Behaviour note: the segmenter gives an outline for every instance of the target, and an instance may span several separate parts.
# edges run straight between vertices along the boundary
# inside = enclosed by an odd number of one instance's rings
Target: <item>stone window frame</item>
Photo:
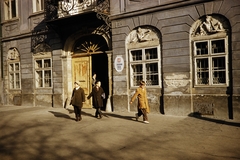
[[[228,36],[224,37],[218,38],[211,38],[203,40],[197,40],[193,41],[194,53],[194,57],[193,55],[194,61],[194,66],[195,76],[194,74],[195,79],[194,84],[196,87],[200,86],[210,86],[214,87],[219,86],[224,86],[224,87],[229,85],[229,68],[228,66],[229,62],[228,58],[229,54],[228,47]],[[217,53],[213,51],[212,42],[214,41],[218,41],[220,40],[224,40],[224,52]],[[206,50],[207,48],[207,53],[202,53],[204,54],[199,53],[199,47],[197,50],[196,44],[204,43],[205,41],[207,45]],[[208,80],[200,80],[198,76],[204,72],[209,74],[206,75],[208,76]],[[201,60],[205,60],[203,59],[208,60],[204,62],[207,62],[208,66],[207,66],[200,68],[200,63],[197,62]],[[219,79],[219,73],[222,73],[220,72],[225,72],[225,77],[223,77],[224,81],[221,84],[221,80],[217,80],[218,77]],[[223,67],[221,63],[215,63],[218,61],[213,62],[213,59],[219,59],[220,61],[220,58],[224,58],[224,65]],[[214,66],[212,65],[216,64],[219,66]],[[214,73],[216,78],[214,80]],[[201,81],[203,83],[198,83]]]
[[[9,61],[8,64],[8,71],[9,85],[9,89],[12,90],[21,90],[21,66],[19,60],[15,60],[13,61]]]
[[[47,57],[43,56],[45,57],[35,57],[34,60],[34,65],[35,81],[35,87],[38,88],[52,88],[53,84],[52,69],[52,59],[51,57]],[[50,63],[45,63],[45,62],[49,62]]]
[[[44,0],[32,0],[33,8],[33,13],[43,11],[44,9]]]
[[[160,77],[161,73],[160,60],[160,45],[156,46],[153,46],[134,49],[129,49],[129,61],[130,83],[130,87],[135,87],[139,86],[139,81],[141,81],[142,80],[146,82],[146,86],[149,87],[153,87],[160,86],[161,88],[161,81]],[[146,55],[145,52],[147,49],[153,49],[156,48],[157,50],[157,58],[151,59],[147,59],[145,55]],[[132,68],[133,65],[142,65],[142,74],[141,72],[138,76],[142,77],[142,78],[134,80],[134,72]],[[138,50],[142,50],[142,55],[143,59],[141,60],[137,60],[135,61],[133,60],[131,52],[133,51],[137,51]],[[153,73],[151,72],[147,73],[146,65],[149,64],[153,64],[153,63],[157,64],[157,68],[158,72],[157,73]],[[157,76],[157,83],[156,85],[152,85],[150,81],[152,79],[147,79],[147,74],[150,76]]]
[[[5,20],[8,20],[13,19],[18,17],[18,6],[17,8],[18,4],[18,0],[4,0],[3,2],[4,12],[4,16]],[[11,2],[13,1],[14,3]]]

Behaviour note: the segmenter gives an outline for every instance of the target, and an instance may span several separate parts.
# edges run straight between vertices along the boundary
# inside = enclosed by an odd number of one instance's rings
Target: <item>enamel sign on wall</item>
[[[122,72],[122,71],[124,67],[124,61],[122,57],[123,56],[118,56],[115,58],[114,65],[117,72]]]

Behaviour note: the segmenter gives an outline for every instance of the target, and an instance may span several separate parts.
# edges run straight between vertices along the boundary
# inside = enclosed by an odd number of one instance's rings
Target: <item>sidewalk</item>
[[[225,121],[206,118],[186,117],[166,116],[159,114],[149,114],[150,125],[142,123],[141,118],[136,122],[133,112],[114,112],[108,113],[104,112],[104,116],[101,120],[94,117],[95,109],[83,109],[83,120],[79,122],[75,121],[72,108],[47,108],[33,107],[11,106],[0,107],[0,118],[1,116],[0,126],[1,130],[0,135],[0,156],[1,160],[65,160],[142,160],[146,159],[153,160],[209,160],[235,160],[240,159],[240,122],[229,120]]]

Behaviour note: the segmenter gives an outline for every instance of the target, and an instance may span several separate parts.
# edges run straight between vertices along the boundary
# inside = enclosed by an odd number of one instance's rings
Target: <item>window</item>
[[[227,42],[227,38],[223,39],[217,39],[202,41],[194,42],[195,52],[194,56],[195,66],[195,84],[198,85],[206,85],[210,86],[219,85],[228,85],[228,55]]]
[[[20,73],[20,63],[18,62],[14,63],[10,63],[9,66],[9,85],[10,89],[20,89],[21,84]]]
[[[37,59],[39,60],[35,60],[35,73],[36,87],[39,88],[43,88],[52,87],[52,68],[51,59]]]
[[[44,9],[44,0],[33,0],[33,12],[37,12],[45,10]]]
[[[5,20],[7,20],[12,19],[17,17],[17,7],[16,0],[4,0],[4,8]]]
[[[159,86],[160,84],[159,74],[160,72],[160,54],[159,56],[160,51],[159,47],[155,47],[153,48],[148,48],[132,50],[129,51],[130,67],[131,82],[131,86],[137,86],[139,85],[139,81],[143,80],[145,81],[147,86]]]

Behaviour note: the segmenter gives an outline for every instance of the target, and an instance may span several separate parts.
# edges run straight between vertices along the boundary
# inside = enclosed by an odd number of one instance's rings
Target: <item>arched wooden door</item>
[[[99,80],[102,82],[102,86],[106,94],[107,97],[108,95],[109,86],[108,79],[108,59],[106,53],[104,52],[108,50],[108,48],[107,43],[103,37],[95,34],[96,35],[90,35],[84,36],[78,39],[75,43],[72,58],[72,76],[73,82],[77,80],[78,80],[82,83],[81,87],[84,89],[86,96],[92,91],[92,77],[93,73],[97,73],[97,80]],[[86,99],[86,102],[83,107],[86,108],[91,108],[92,106],[92,98],[89,100]],[[106,100],[104,100],[104,104],[106,104]]]

